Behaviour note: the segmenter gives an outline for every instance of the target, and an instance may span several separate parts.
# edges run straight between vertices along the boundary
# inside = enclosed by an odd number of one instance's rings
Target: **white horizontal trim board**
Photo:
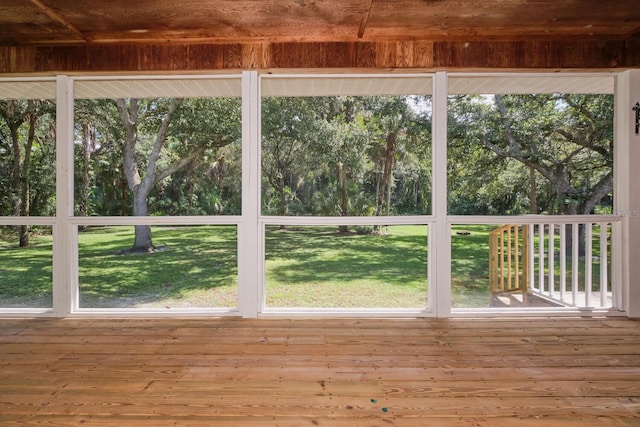
[[[432,91],[432,75],[424,75],[414,74],[412,75],[361,75],[357,76],[343,75],[265,75],[261,76],[261,89],[263,97],[279,96],[283,97],[316,96],[351,96],[402,95],[430,95]]]
[[[82,80],[75,80],[74,95],[75,99],[129,98],[174,97],[178,98],[187,97],[195,98],[202,97],[241,97],[241,79],[239,75],[235,77],[226,76],[222,77],[167,79],[128,79],[122,78],[118,80],[110,79]]]
[[[28,100],[39,99],[46,99],[54,101],[56,98],[56,82],[55,78],[47,78],[45,79],[31,79],[27,80],[21,79],[0,79],[0,99]]]
[[[131,216],[119,217],[72,217],[68,219],[68,223],[76,225],[170,225],[240,225],[243,221],[242,216],[153,216],[141,217]]]
[[[259,222],[268,225],[307,225],[311,226],[316,225],[360,225],[364,226],[373,225],[395,225],[404,224],[427,225],[435,222],[435,218],[431,216],[377,216],[365,217],[361,216],[357,217],[350,216],[346,217],[320,217],[298,216],[263,216],[259,218]]]
[[[534,215],[512,216],[447,216],[447,95],[452,94],[491,94],[568,93],[603,94],[613,93],[615,83],[622,92],[630,89],[630,79],[618,79],[619,73],[459,73],[349,74],[345,73],[277,74],[244,71],[195,75],[114,75],[108,76],[90,75],[0,78],[0,99],[57,99],[57,217],[28,217],[0,216],[0,225],[50,225],[54,230],[53,309],[28,309],[0,308],[0,315],[17,316],[134,317],[161,316],[323,317],[419,317],[430,316],[455,317],[564,315],[571,316],[625,314],[615,308],[629,307],[629,285],[622,279],[628,276],[630,245],[621,243],[630,218],[619,215],[552,216]],[[341,96],[345,95],[432,95],[433,108],[432,149],[432,214],[414,216],[342,217],[261,216],[260,160],[261,138],[260,98],[272,96]],[[243,106],[242,139],[242,214],[232,216],[74,217],[73,210],[74,167],[73,162],[73,99],[126,98],[132,97],[241,97]],[[265,226],[270,225],[333,226],[342,225],[396,225],[411,224],[426,226],[428,231],[428,306],[423,309],[265,307]],[[467,309],[451,307],[451,225],[494,224],[572,224],[611,224],[611,268],[600,272],[602,279],[610,272],[612,279],[609,289],[613,289],[614,309],[549,308]],[[95,309],[78,307],[78,229],[80,225],[122,226],[145,225],[205,225],[236,226],[238,231],[238,308],[148,309]],[[621,119],[621,106],[616,106],[616,133],[619,139],[621,123],[632,127],[627,116]],[[620,203],[628,194],[616,194],[617,208],[626,210],[628,203]],[[618,152],[616,160],[624,159],[627,154]],[[601,231],[601,242],[608,236]]]
[[[261,312],[259,317],[263,318],[276,317],[349,317],[378,317],[382,318],[405,317],[422,317],[433,316],[432,310],[414,309],[409,309],[361,308],[322,308],[292,307],[268,307]]]
[[[233,316],[239,316],[241,312],[236,308],[230,308],[223,307],[219,308],[191,308],[187,309],[179,308],[151,309],[122,309],[116,308],[112,309],[88,308],[84,308],[76,309],[74,313],[74,317],[121,317],[125,318],[136,317],[155,317],[160,316],[183,317],[205,316],[210,317]]]
[[[561,93],[584,94],[614,94],[615,75],[611,74],[587,75],[555,75],[551,74],[543,75],[500,75],[484,76],[472,75],[468,76],[451,74],[448,80],[449,84],[448,89],[449,94],[461,95],[466,94],[542,94]]]
[[[524,215],[520,216],[447,216],[447,222],[452,225],[477,224],[519,224],[523,225],[530,224],[560,224],[583,223],[589,222],[596,223],[615,223],[623,220],[623,216],[613,215]]]
[[[0,225],[31,225],[52,226],[59,223],[60,221],[57,217],[24,216],[0,216]]]

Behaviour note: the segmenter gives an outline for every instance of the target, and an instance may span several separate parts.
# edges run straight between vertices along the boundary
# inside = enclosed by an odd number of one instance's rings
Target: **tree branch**
[[[124,154],[123,164],[126,179],[130,190],[134,193],[142,181],[141,180],[136,162],[135,147],[137,140],[137,122],[139,101],[136,99],[130,99],[130,108],[128,107],[125,99],[117,99],[116,103],[121,119],[121,121],[125,129]]]
[[[183,103],[183,99],[177,98],[172,98],[167,112],[162,119],[161,125],[158,131],[149,159],[147,166],[147,172],[142,184],[148,193],[152,187],[170,174],[170,173],[160,179],[157,173],[157,163],[159,159],[162,148],[167,139],[168,129],[174,114],[179,105]],[[165,172],[172,169],[171,165]]]
[[[154,185],[160,182],[172,174],[185,167],[196,160],[203,154],[206,148],[205,146],[198,146],[193,150],[192,150],[188,156],[172,164],[164,170],[156,172],[156,178],[154,182]]]
[[[606,175],[593,187],[591,195],[589,199],[585,203],[582,214],[590,214],[591,212],[599,202],[613,190],[613,171],[611,171]]]

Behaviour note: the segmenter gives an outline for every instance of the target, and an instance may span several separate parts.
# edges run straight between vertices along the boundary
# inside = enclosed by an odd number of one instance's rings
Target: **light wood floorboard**
[[[640,426],[640,322],[628,319],[568,318],[496,319],[229,319],[0,319],[0,426],[166,426],[170,425],[203,426],[493,426]]]

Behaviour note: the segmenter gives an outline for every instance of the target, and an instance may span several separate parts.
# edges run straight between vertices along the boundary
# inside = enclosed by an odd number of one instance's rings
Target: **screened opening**
[[[151,226],[157,246],[153,253],[130,254],[126,249],[134,239],[135,226],[103,226],[85,227],[78,237],[79,283],[79,308],[150,308],[155,309],[237,307],[237,226]]]
[[[393,219],[430,215],[432,211],[432,165],[431,161],[432,81],[429,76],[382,77],[378,76],[264,76],[261,87],[261,214],[270,217],[265,236],[265,290],[267,307],[346,308],[409,308],[424,309],[428,307],[427,254],[427,228],[421,218],[410,221]],[[376,221],[373,225],[360,225],[348,220],[341,224],[335,223],[337,217],[386,217],[384,224]],[[312,225],[299,226],[286,218],[309,217]]]
[[[201,78],[125,79],[79,79],[74,82],[74,215],[93,219],[78,227],[79,308],[149,308],[153,309],[237,307],[237,225],[215,225],[218,217],[241,214],[242,167],[241,162],[241,83],[239,75]],[[110,218],[101,224],[99,217],[149,217],[149,223],[123,224]],[[172,225],[155,224],[153,218],[172,217]],[[194,225],[193,217],[213,217],[203,225]]]
[[[29,240],[28,245],[20,246],[21,226],[0,226],[0,308],[52,308],[52,264],[53,260],[52,233],[52,227],[48,226],[32,225],[29,228]]]
[[[55,216],[56,166],[56,124],[55,81],[0,81],[0,172],[0,216]],[[19,239],[27,240],[21,244],[28,244],[28,226],[24,226]]]
[[[308,309],[309,313],[362,311],[427,315],[478,309],[523,308],[625,310],[619,242],[623,218],[613,207],[614,74],[485,75],[456,73],[387,75],[279,75],[245,72],[235,75],[142,77],[64,77],[31,80],[7,79],[0,81],[0,252],[0,308],[45,308],[57,314],[108,308],[164,310],[199,309],[252,316]],[[56,131],[56,88],[65,86],[75,94],[70,113],[66,98],[61,98],[62,132]],[[56,185],[66,189],[57,201],[71,200],[74,206],[56,206]],[[451,290],[451,300],[436,307],[436,296]],[[57,265],[72,264],[53,273],[54,245]],[[448,133],[442,115],[446,104]],[[431,97],[436,83],[438,99]]]
[[[75,88],[75,125],[74,129],[75,167],[75,214],[79,216],[130,216],[239,215],[241,210],[241,107],[239,79],[215,79],[121,81],[117,80],[95,81],[77,81]]]
[[[611,277],[611,230],[617,219],[613,210],[613,182],[614,78],[610,76],[506,76],[474,77],[450,76],[449,81],[448,114],[448,211],[450,215],[506,216],[503,224],[482,224],[482,219],[452,226],[451,251],[452,308],[607,308],[612,306]],[[530,215],[550,217],[535,220]]]
[[[431,78],[263,78],[261,158],[262,162],[262,214],[284,216],[378,216],[427,215],[431,213]]]
[[[612,213],[613,197],[613,77],[551,77],[493,77],[475,78],[453,77],[449,78],[448,121],[448,213],[454,215],[520,215],[524,214],[577,215]]]
[[[38,79],[29,81],[11,80],[0,82],[0,308],[52,308],[52,264],[53,260],[52,237],[52,227],[47,219],[56,215],[56,81],[47,79]],[[39,217],[45,221],[40,224],[31,219],[21,223],[15,220],[21,217]]]
[[[266,226],[265,247],[266,305],[272,307],[341,308],[408,308],[425,309],[428,304],[428,284],[427,259],[428,227],[424,225],[397,225],[380,227],[380,233],[372,234],[374,226],[354,226],[352,231],[343,233],[333,226],[294,226],[283,228],[276,226]]]
[[[506,308],[510,309],[535,308],[559,309],[576,307],[581,308],[609,308],[613,307],[611,241],[612,222],[566,221],[551,221],[543,223],[478,224],[453,225],[452,229],[451,248],[452,308]]]

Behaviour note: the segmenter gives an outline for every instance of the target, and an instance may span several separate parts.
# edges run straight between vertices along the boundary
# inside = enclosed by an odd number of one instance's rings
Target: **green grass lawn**
[[[490,303],[489,276],[489,232],[498,227],[491,225],[466,225],[452,227],[451,248],[452,266],[451,264],[452,308],[469,308],[488,307]],[[471,234],[458,235],[460,230]]]
[[[157,253],[119,255],[118,252],[131,246],[133,242],[133,226],[94,228],[79,234],[79,264],[80,308],[145,307],[161,308],[190,307],[237,307],[237,271],[236,226],[164,226],[152,227],[153,244],[160,249]]]
[[[33,230],[30,237],[30,246],[25,248],[18,248],[18,234],[10,227],[1,227],[0,232],[0,307],[11,308],[52,308],[52,240],[50,227],[43,227]]]
[[[338,233],[336,226],[316,227],[292,227],[282,230],[275,226],[266,228],[265,253],[266,302],[269,307],[427,308],[427,226],[384,226],[382,234],[357,233],[354,226],[349,233]],[[160,226],[152,228],[154,244],[162,250],[152,254],[117,255],[119,251],[129,248],[133,241],[133,226],[117,226],[113,227],[93,227],[78,234],[80,304],[81,308],[146,307],[158,308],[195,307],[237,307],[237,235],[235,226]],[[32,245],[27,248],[16,248],[17,236],[6,226],[0,234],[0,307],[51,307],[52,293],[52,241],[49,229],[41,229],[32,235]],[[452,306],[458,308],[488,307],[490,302],[488,274],[488,234],[496,226],[488,225],[455,226],[452,233]],[[596,259],[593,270],[594,284],[599,281],[599,264]],[[584,282],[584,260],[580,260],[581,287]],[[457,235],[458,230],[467,230],[470,235]],[[559,267],[556,260],[556,275]]]
[[[375,308],[380,307],[407,308],[427,308],[427,226],[392,226],[383,228],[383,234],[337,233],[337,227],[290,227],[282,231],[275,227],[268,227],[266,234],[266,301],[268,306],[287,307]]]

